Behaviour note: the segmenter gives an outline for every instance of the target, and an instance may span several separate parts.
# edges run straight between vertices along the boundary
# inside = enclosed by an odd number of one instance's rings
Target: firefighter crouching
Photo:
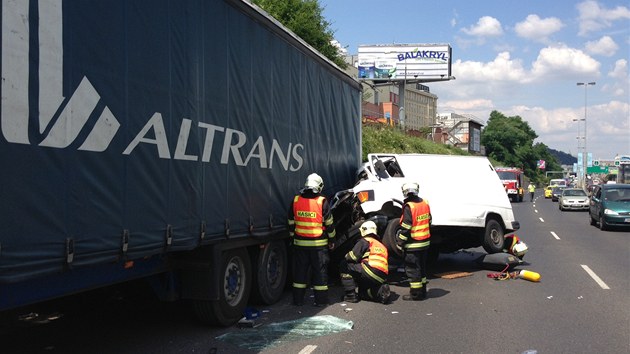
[[[333,218],[327,199],[320,194],[323,188],[323,179],[318,175],[314,173],[307,177],[304,188],[294,198],[288,213],[289,234],[293,239],[293,304],[297,306],[303,305],[305,293],[309,281],[308,276],[310,268],[311,270],[315,301],[314,306],[326,306],[328,302],[328,285],[329,241],[332,248],[335,235],[333,224]]]
[[[366,221],[360,227],[360,232],[362,237],[355,245],[352,250],[347,253],[340,264],[341,282],[345,293],[343,301],[354,303],[358,302],[362,299],[385,303],[389,303],[390,293],[390,289],[387,283],[388,269],[388,253],[387,249],[379,240],[376,224],[372,221]],[[358,293],[355,291],[358,283]]]
[[[404,198],[403,211],[400,220],[400,229],[396,238],[397,247],[404,252],[405,271],[410,283],[410,295],[403,295],[403,300],[424,300],[427,296],[427,273],[426,266],[427,262],[428,250],[430,243],[430,234],[431,214],[428,202],[418,196],[419,190],[419,184],[413,182],[402,185],[402,191]]]

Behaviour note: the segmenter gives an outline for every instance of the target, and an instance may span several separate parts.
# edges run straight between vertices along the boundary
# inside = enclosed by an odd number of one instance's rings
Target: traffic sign
[[[592,167],[587,167],[587,174],[607,174],[609,173],[609,169],[608,166],[594,166]]]

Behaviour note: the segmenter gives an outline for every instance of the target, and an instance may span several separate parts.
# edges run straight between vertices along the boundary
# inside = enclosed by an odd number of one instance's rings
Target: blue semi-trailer
[[[164,299],[188,299],[200,319],[209,324],[228,325],[238,321],[251,295],[264,303],[275,303],[282,295],[289,270],[286,221],[288,203],[310,173],[316,172],[324,177],[326,194],[349,187],[361,162],[360,84],[260,9],[244,0],[204,0],[16,1],[2,0],[2,57],[0,161],[4,167],[0,177],[0,310],[7,310],[129,280],[147,278]]]

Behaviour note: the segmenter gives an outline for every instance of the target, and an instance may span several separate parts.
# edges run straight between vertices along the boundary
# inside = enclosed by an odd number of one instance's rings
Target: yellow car
[[[552,198],[552,191],[553,187],[551,186],[547,186],[544,191],[544,195],[546,199],[548,198]]]

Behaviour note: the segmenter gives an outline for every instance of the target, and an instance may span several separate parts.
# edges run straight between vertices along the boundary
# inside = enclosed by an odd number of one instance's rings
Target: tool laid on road
[[[491,273],[487,274],[487,277],[492,278],[496,280],[501,280],[516,279],[518,278],[528,280],[534,282],[539,282],[541,277],[539,273],[527,270],[523,270],[511,272],[505,271],[509,268],[509,264],[502,272],[498,273]]]

